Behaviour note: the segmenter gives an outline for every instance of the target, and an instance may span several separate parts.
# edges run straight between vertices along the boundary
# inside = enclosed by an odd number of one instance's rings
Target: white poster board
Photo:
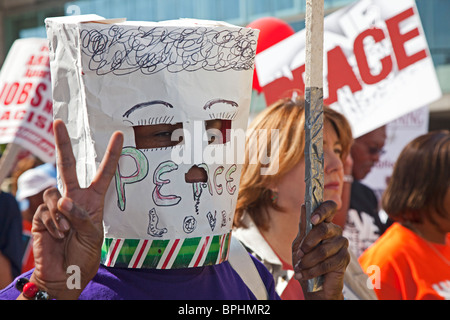
[[[354,137],[358,137],[438,99],[442,95],[416,6],[413,0],[362,0],[325,17],[324,47],[324,103],[341,112],[347,117],[352,127]],[[265,50],[256,56],[256,66],[259,82],[265,95],[267,104],[273,103],[290,89],[299,89],[304,91],[305,61],[305,30],[303,30]]]
[[[38,38],[17,39],[11,48],[0,72],[0,144],[13,143],[25,148],[45,162],[54,162],[55,152],[52,123],[53,123],[52,96],[48,51],[48,40]]]
[[[244,138],[248,119],[258,31],[221,22],[186,19],[157,22],[140,22],[104,19],[91,15],[85,16],[47,18],[46,24],[49,37],[55,117],[66,123],[77,162],[77,176],[81,186],[89,185],[105,152],[107,143],[113,131],[120,130],[124,135],[124,144],[115,175],[105,197],[104,224],[105,238],[101,262],[107,266],[160,269],[194,267],[222,263],[226,258],[236,204],[242,163],[237,163],[238,147],[233,138],[209,144],[207,128],[210,121],[221,122],[221,131],[227,123],[230,130],[242,132]],[[193,180],[185,178],[194,166],[206,172],[207,180]],[[179,134],[184,138],[182,142],[169,145],[159,142]],[[141,140],[150,141],[151,145],[139,144]]]

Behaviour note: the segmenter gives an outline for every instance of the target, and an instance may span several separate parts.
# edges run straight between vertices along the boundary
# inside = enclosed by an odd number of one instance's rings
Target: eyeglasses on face
[[[379,148],[380,147],[369,147],[368,145],[367,149],[370,155],[374,156],[377,155],[381,156],[382,155],[386,153],[386,152],[383,147]]]

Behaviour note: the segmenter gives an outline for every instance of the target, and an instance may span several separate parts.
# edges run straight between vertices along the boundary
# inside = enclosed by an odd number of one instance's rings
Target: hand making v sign
[[[32,231],[34,242],[33,250],[35,259],[35,269],[30,280],[36,284],[41,290],[46,290],[52,299],[77,299],[84,288],[97,272],[99,266],[101,249],[103,238],[103,218],[104,198],[111,180],[115,172],[122,148],[123,136],[121,132],[115,132],[111,137],[104,157],[91,184],[88,188],[80,188],[76,172],[76,160],[73,154],[71,143],[65,124],[60,120],[54,120],[55,143],[57,150],[57,166],[63,187],[62,196],[56,188],[48,189],[44,195],[44,204],[40,206],[34,217]],[[80,289],[69,289],[66,282],[68,277],[67,268],[72,265],[78,266],[81,272]],[[23,298],[22,294],[19,299]]]

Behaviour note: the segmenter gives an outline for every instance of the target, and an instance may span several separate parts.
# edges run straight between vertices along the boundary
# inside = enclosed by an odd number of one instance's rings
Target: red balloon
[[[280,19],[272,17],[265,17],[256,20],[250,23],[247,27],[260,30],[256,52],[257,54],[263,51],[277,43],[287,38],[295,33],[294,29],[287,23]],[[261,93],[262,89],[259,84],[255,68],[253,80],[253,89],[254,89]]]

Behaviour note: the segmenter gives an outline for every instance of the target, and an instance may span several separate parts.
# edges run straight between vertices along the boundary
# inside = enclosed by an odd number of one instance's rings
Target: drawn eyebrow
[[[207,102],[203,108],[204,108],[205,111],[207,108],[211,109],[211,108],[214,104],[221,103],[229,104],[234,107],[239,107],[238,103],[235,103],[237,102],[230,100],[222,99],[218,98],[220,99],[213,99]]]
[[[164,105],[169,108],[173,108],[173,106],[169,103],[162,100],[152,100],[154,101],[145,102],[137,104],[124,113],[122,117],[126,117],[128,118],[131,113],[137,110],[148,106],[160,104]]]

